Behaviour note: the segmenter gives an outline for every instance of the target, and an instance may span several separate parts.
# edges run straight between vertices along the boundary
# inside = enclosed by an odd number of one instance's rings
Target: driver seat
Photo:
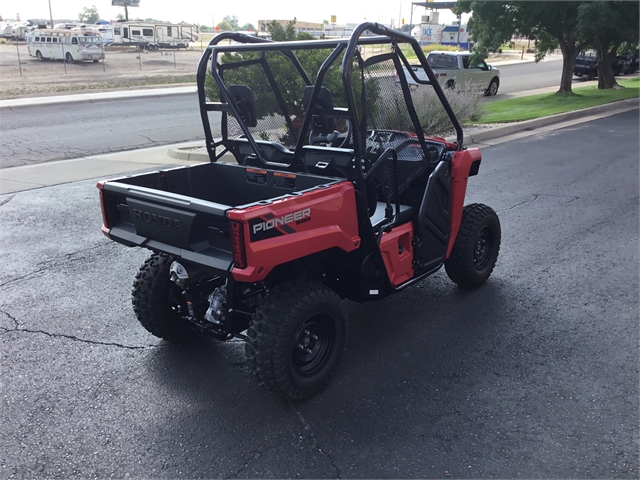
[[[312,95],[314,87],[310,85],[305,87],[303,91],[303,104],[306,110],[309,111],[314,112],[312,116],[312,123],[311,127],[314,132],[324,135],[332,134],[335,130],[335,124],[334,119],[325,117],[320,113],[314,113],[324,109],[332,109],[334,108],[332,92],[325,86],[321,87],[318,98],[314,104],[315,105],[310,105]]]

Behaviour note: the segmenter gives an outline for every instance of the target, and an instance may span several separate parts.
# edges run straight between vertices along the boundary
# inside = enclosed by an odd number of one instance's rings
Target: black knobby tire
[[[445,269],[450,279],[463,288],[475,287],[484,283],[490,276],[495,266],[500,248],[501,232],[500,222],[494,210],[484,204],[472,204],[464,207],[460,228],[450,256],[445,263]]]
[[[288,400],[295,401],[310,397],[320,390],[335,373],[344,351],[348,332],[348,317],[343,302],[335,292],[318,282],[306,281],[296,283],[286,282],[273,289],[265,299],[254,315],[249,329],[246,350],[248,365],[260,384],[270,391],[279,394]]]
[[[186,320],[182,319],[180,315],[186,315],[187,307],[181,296],[182,291],[170,279],[170,266],[173,260],[170,255],[156,253],[144,262],[136,276],[133,286],[132,297],[133,309],[141,325],[152,334],[167,341],[178,343],[185,342],[194,338],[197,334]]]

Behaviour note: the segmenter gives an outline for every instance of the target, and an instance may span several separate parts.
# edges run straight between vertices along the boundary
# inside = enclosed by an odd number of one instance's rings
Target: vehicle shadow
[[[325,402],[361,399],[365,395],[384,403],[384,395],[380,398],[380,390],[405,384],[426,391],[436,385],[464,378],[465,364],[481,354],[489,354],[488,346],[481,343],[482,338],[498,336],[509,316],[508,285],[497,281],[490,281],[479,289],[466,291],[456,287],[441,273],[398,294],[379,301],[365,304],[348,303],[350,329],[347,349],[339,371],[326,388],[312,399],[295,404],[296,408],[321,408]],[[145,366],[150,376],[157,385],[171,393],[198,402],[206,401],[216,411],[229,407],[254,409],[256,401],[272,407],[289,403],[258,387],[245,365],[244,343],[238,340],[228,343],[202,338],[191,343],[179,345],[165,344],[149,355]]]

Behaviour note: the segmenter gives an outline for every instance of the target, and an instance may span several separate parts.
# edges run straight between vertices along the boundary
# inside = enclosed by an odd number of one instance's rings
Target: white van
[[[90,61],[97,62],[101,59],[105,59],[104,47],[100,34],[95,32],[75,30],[49,29],[37,29],[27,35],[27,44],[29,55],[35,57],[39,60],[50,59],[63,59],[70,63],[76,61]]]

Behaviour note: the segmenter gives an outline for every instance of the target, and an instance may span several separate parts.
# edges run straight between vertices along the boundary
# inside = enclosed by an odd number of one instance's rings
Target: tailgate
[[[112,181],[98,184],[101,193],[104,221],[103,231],[110,239],[129,246],[139,246],[166,253],[212,268],[220,273],[229,271],[232,264],[230,229],[226,213],[231,207],[226,205],[159,190]]]

